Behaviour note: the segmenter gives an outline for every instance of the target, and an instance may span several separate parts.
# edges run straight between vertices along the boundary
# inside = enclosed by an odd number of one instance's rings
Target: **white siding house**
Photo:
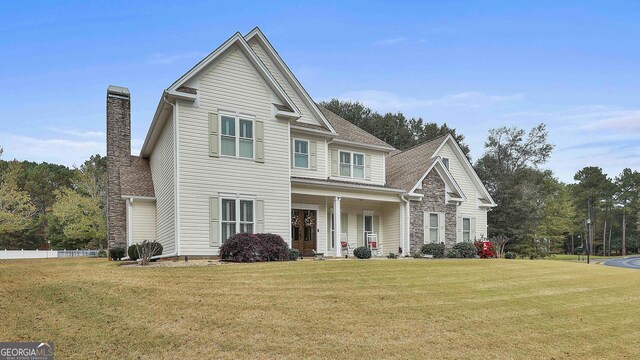
[[[109,176],[109,187],[120,191],[128,206],[126,224],[109,223],[111,227],[125,225],[129,243],[157,239],[164,247],[163,257],[218,255],[220,246],[229,236],[241,232],[279,234],[291,247],[299,249],[303,255],[323,253],[329,256],[340,256],[358,246],[368,246],[379,256],[401,252],[405,255],[426,240],[423,223],[426,209],[439,209],[440,221],[452,241],[467,241],[486,233],[486,210],[495,205],[451,136],[443,137],[402,152],[314,102],[260,30],[256,28],[246,35],[235,34],[163,91],[139,157],[132,157],[131,165],[122,165],[124,177]],[[107,118],[107,124],[118,129],[131,129],[120,117]],[[120,147],[129,140],[112,136],[107,139],[109,149]],[[119,93],[128,94],[125,88],[112,87]],[[129,110],[114,108],[112,113],[119,114]]]

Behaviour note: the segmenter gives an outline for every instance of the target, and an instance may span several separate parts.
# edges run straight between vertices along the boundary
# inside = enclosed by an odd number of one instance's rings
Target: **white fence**
[[[99,250],[5,250],[4,251],[0,250],[0,260],[5,259],[27,259],[50,258],[73,257],[83,257],[98,256]]]

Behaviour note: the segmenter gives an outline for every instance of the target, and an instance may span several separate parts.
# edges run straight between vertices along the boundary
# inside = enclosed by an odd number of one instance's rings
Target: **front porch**
[[[399,254],[401,246],[402,226],[402,209],[404,205],[396,194],[369,194],[362,192],[292,186],[291,215],[291,247],[298,249],[303,256],[312,256],[316,253],[321,253],[329,257],[342,257],[348,250],[351,257],[355,248],[361,246],[366,246],[372,249],[372,255],[380,257],[392,253]],[[340,216],[333,216],[339,212]]]

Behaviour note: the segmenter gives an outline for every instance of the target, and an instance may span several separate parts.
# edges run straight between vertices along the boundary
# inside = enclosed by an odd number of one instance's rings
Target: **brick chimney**
[[[107,167],[107,243],[108,249],[119,246],[126,247],[126,205],[121,196],[120,166],[130,166],[131,150],[130,94],[128,88],[110,85],[107,90],[106,117]]]

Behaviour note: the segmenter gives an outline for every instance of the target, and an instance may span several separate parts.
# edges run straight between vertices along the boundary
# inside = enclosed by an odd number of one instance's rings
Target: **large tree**
[[[498,205],[488,213],[489,237],[504,235],[514,240],[515,244],[527,240],[533,240],[535,232],[544,216],[545,204],[545,183],[552,174],[548,171],[539,170],[539,166],[548,160],[554,146],[548,142],[548,134],[543,123],[531,129],[528,133],[523,129],[502,127],[490,130],[485,146],[485,152],[475,165],[476,171]]]
[[[589,251],[593,253],[593,243],[596,233],[596,221],[599,217],[597,216],[598,212],[604,215],[607,210],[609,201],[613,196],[615,188],[610,178],[604,173],[600,167],[590,166],[582,169],[575,174],[574,179],[577,183],[573,188],[573,197],[577,208],[590,223],[588,227],[587,236],[590,240],[589,244]],[[602,225],[605,226],[606,217],[602,215]]]
[[[464,136],[456,133],[456,129],[448,127],[446,123],[440,125],[432,122],[425,123],[422,118],[413,118],[407,119],[402,112],[381,114],[370,109],[360,102],[344,101],[333,99],[329,101],[320,103],[324,107],[400,150],[404,150],[416,145],[435,138],[442,135],[451,134],[459,144],[466,156],[469,157],[469,148],[464,142]]]
[[[617,204],[622,207],[622,242],[621,246],[622,250],[622,256],[626,255],[626,219],[628,206],[638,200],[640,188],[640,173],[633,171],[626,167],[615,179],[616,190],[615,197]]]
[[[566,185],[549,176],[544,179],[543,184],[545,195],[543,214],[542,218],[536,230],[536,238],[548,240],[553,250],[559,250],[564,244],[566,235],[573,235],[574,231],[574,220],[576,217],[575,207],[572,201],[570,191]]]
[[[106,237],[106,224],[102,210],[99,203],[99,199],[85,196],[74,190],[66,188],[56,192],[56,201],[51,210],[51,217],[50,226],[61,230],[65,237],[52,237],[52,245],[57,248],[84,248],[89,247],[94,248],[100,246],[104,241]]]
[[[15,248],[22,247],[23,244],[15,241],[18,238],[24,237],[33,224],[33,217],[35,213],[35,208],[28,193],[20,189],[18,185],[18,177],[21,171],[21,164],[15,161],[9,163],[7,169],[0,180],[0,246],[7,248]]]

